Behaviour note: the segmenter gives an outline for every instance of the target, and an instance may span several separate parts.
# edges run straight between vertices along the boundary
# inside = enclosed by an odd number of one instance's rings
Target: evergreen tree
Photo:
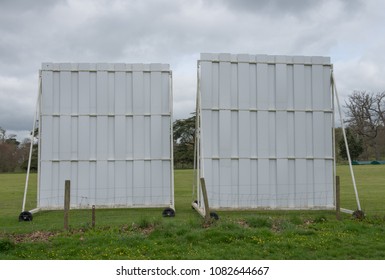
[[[346,131],[346,136],[350,154],[351,160],[357,160],[363,151],[363,140],[352,134],[351,129],[347,128]],[[344,138],[341,138],[339,142],[339,151],[340,155],[343,159],[348,160],[348,157],[345,144]]]
[[[173,125],[174,155],[174,164],[176,168],[184,167],[192,168],[194,161],[194,150],[195,128],[195,114],[191,118],[176,120]]]

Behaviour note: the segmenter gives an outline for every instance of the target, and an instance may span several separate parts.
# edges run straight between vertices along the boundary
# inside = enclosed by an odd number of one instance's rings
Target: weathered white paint
[[[199,147],[197,156],[199,164],[199,176],[205,177],[210,207],[217,208],[254,208],[297,209],[334,208],[332,121],[333,115],[331,85],[331,69],[330,58],[324,57],[250,55],[213,54],[202,54],[199,63],[198,115],[201,119],[198,132]],[[204,200],[198,195],[199,201]]]
[[[173,188],[172,141],[172,105],[171,72],[168,65],[160,64],[89,64],[43,63],[41,72],[42,78],[42,89],[40,119],[40,158],[38,207],[42,209],[63,208],[64,194],[64,180],[71,180],[71,207],[76,208],[90,207],[92,205],[99,207],[153,207],[174,205]]]

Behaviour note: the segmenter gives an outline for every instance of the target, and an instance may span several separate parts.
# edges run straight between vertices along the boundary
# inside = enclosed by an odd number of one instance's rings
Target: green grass
[[[360,166],[354,166],[353,169],[356,181],[357,189],[362,210],[369,215],[385,215],[385,165],[362,165]],[[341,206],[353,210],[357,209],[357,204],[349,168],[347,165],[337,166],[337,173],[340,177],[341,185]]]
[[[21,211],[25,174],[0,174],[0,259],[185,259],[385,259],[385,231],[384,222],[385,210],[384,199],[385,166],[354,166],[362,208],[368,214],[364,221],[355,220],[349,215],[345,214],[342,221],[336,221],[334,211],[230,211],[218,212],[220,219],[208,225],[191,207],[192,195],[192,170],[175,170],[175,181],[176,216],[172,218],[161,218],[161,209],[97,209],[95,229],[91,227],[91,212],[87,210],[73,210],[70,214],[70,231],[63,231],[63,211],[45,211],[35,214],[33,222],[18,222],[18,215]],[[342,207],[354,210],[357,208],[347,166],[338,166],[338,174],[341,178]],[[36,184],[31,183],[27,209],[33,209],[36,202]],[[36,181],[36,174],[32,174],[31,182]]]

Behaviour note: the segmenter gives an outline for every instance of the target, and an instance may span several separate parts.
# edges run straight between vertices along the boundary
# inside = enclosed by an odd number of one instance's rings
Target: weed
[[[0,241],[0,252],[5,252],[10,250],[14,248],[15,246],[14,242],[13,242],[10,240],[6,238],[1,238]]]
[[[271,218],[267,217],[248,217],[250,218],[246,219],[246,222],[250,227],[255,228],[271,228],[272,226],[272,222]]]
[[[314,223],[323,223],[327,221],[327,219],[325,215],[319,215],[314,219]]]
[[[303,224],[303,220],[301,219],[299,215],[294,215],[296,216],[290,217],[290,222],[293,224],[297,225],[301,225]]]

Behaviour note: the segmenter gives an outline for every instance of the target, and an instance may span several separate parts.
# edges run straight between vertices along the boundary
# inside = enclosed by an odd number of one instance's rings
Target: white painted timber
[[[199,82],[197,112],[199,119],[197,160],[199,168],[197,177],[205,178],[210,207],[240,209],[249,208],[294,209],[334,209],[332,121],[333,117],[331,86],[331,72],[332,66],[328,57],[217,54],[202,53],[198,64]],[[198,190],[198,201],[204,201]],[[199,180],[195,183],[199,187]]]
[[[171,72],[167,64],[113,64],[69,63],[43,63],[41,72],[42,82],[42,91],[40,111],[40,153],[38,205],[39,209],[63,209],[65,180],[71,180],[71,208],[106,207],[151,207],[174,206],[172,155],[172,105]]]

